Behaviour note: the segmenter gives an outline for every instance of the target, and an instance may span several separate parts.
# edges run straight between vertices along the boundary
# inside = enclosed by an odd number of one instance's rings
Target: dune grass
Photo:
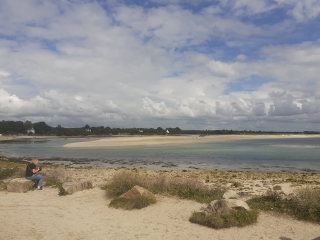
[[[320,223],[320,189],[315,189],[308,187],[296,191],[294,195],[290,198],[284,198],[279,192],[273,191],[268,191],[265,195],[258,197],[253,198],[247,201],[248,205],[252,208],[257,209],[268,211],[273,211],[292,216],[299,220],[303,220],[308,221]]]
[[[20,169],[16,168],[2,168],[4,169],[0,169],[0,180],[3,180],[12,176]]]
[[[111,207],[117,208],[121,208],[126,210],[139,209],[146,207],[157,202],[155,197],[148,196],[150,197],[141,196],[139,197],[134,199],[116,198],[111,201],[109,205]]]
[[[217,199],[221,199],[225,189],[219,185],[211,186],[210,187],[205,185],[201,182],[196,179],[182,178],[170,178],[163,176],[141,176],[138,172],[128,171],[122,171],[116,174],[115,174],[111,181],[104,188],[108,197],[117,197],[126,192],[136,185],[143,187],[151,192],[155,194],[165,194],[173,196],[177,196],[183,199],[187,199],[194,200],[201,203],[208,203],[212,201]]]
[[[235,227],[243,227],[257,222],[258,214],[258,210],[255,210],[247,211],[241,208],[240,209],[231,211],[227,213],[223,214],[211,213],[206,214],[199,212],[194,212],[189,219],[190,222],[217,229]]]

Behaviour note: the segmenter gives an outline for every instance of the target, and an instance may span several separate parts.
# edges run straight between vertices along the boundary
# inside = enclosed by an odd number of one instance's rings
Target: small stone
[[[273,190],[282,190],[282,187],[278,185],[277,185],[273,187]]]

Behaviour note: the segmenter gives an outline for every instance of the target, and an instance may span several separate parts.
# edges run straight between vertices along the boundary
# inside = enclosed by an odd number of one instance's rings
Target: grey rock
[[[15,178],[17,179],[12,179],[7,185],[7,191],[9,192],[13,192],[22,193],[26,192],[32,188],[34,184],[34,182],[25,178]]]
[[[71,194],[75,192],[81,191],[87,189],[91,189],[93,185],[92,186],[92,181],[84,181],[80,182],[67,182],[63,183],[62,187],[63,187],[68,194]]]
[[[150,192],[144,188],[137,185],[135,186],[127,192],[121,195],[120,198],[130,199],[134,199],[141,196],[153,198],[155,198],[155,196]]]
[[[209,211],[220,214],[224,214],[229,212],[232,210],[236,210],[243,209],[248,211],[251,210],[247,203],[241,200],[233,199],[223,199],[221,200],[215,200],[208,204],[207,209],[207,211]]]

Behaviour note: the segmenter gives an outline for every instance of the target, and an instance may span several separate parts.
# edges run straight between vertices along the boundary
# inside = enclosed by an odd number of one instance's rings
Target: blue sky
[[[280,131],[320,131],[320,78],[320,2],[316,0],[185,0],[120,1],[16,0],[1,0],[0,5],[0,120],[43,121],[52,126],[81,127],[87,124],[91,126],[130,127],[179,127],[183,129],[222,129]]]

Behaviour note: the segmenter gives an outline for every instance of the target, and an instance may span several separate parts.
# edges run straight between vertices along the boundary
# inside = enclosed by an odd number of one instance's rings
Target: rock
[[[215,200],[208,204],[207,209],[207,211],[209,211],[220,214],[224,214],[230,212],[231,210],[235,210],[244,209],[248,211],[250,210],[250,208],[247,204],[247,203],[241,200],[233,199],[223,199],[221,200]]]
[[[155,198],[155,196],[150,192],[144,188],[137,185],[135,186],[127,192],[121,195],[120,198],[130,199],[134,199],[141,196],[153,198]]]
[[[34,185],[35,183],[32,181],[25,178],[15,178],[17,179],[12,179],[7,185],[7,191],[10,192],[15,192],[22,193],[26,192],[31,189]]]
[[[239,196],[236,192],[232,190],[229,190],[225,192],[222,198],[227,199],[235,199],[239,198]]]
[[[277,185],[273,187],[273,190],[282,190],[282,187],[278,185]]]
[[[92,181],[84,181],[80,182],[67,182],[63,183],[62,187],[63,187],[68,194],[71,194],[75,192],[81,191],[83,190],[92,188]]]

